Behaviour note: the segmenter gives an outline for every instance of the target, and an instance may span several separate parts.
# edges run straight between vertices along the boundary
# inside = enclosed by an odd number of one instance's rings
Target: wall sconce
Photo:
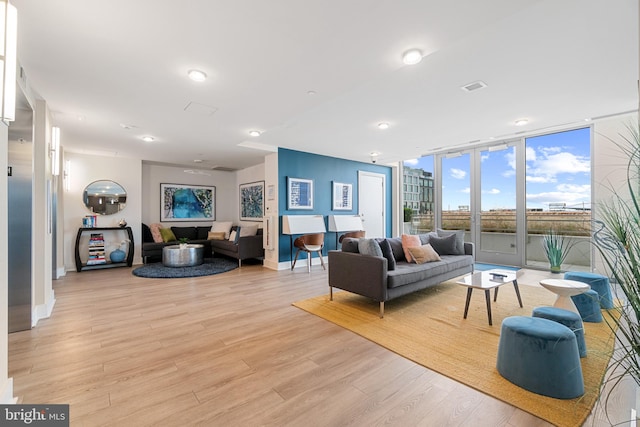
[[[66,192],[70,191],[70,179],[71,165],[71,161],[66,159],[63,174],[64,185],[64,189]]]
[[[50,150],[52,176],[58,176],[60,171],[59,169],[60,163],[60,128],[56,127],[52,127],[51,145]]]
[[[5,121],[15,121],[16,94],[17,42],[17,9],[7,0],[0,0],[0,75],[0,97],[1,101],[0,110],[0,118]]]

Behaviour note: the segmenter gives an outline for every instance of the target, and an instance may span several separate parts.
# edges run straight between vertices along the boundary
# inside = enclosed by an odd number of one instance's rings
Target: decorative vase
[[[550,272],[556,274],[561,273],[561,266],[551,266],[550,268]]]
[[[125,260],[126,254],[125,252],[119,249],[116,249],[111,252],[109,256],[111,261],[112,262],[117,263],[122,262]]]
[[[123,218],[124,219],[120,219],[120,221],[118,223],[119,226],[123,228],[126,227],[127,223],[125,219]]]

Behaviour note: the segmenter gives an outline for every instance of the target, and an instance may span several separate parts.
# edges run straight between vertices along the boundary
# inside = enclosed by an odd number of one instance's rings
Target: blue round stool
[[[557,322],[567,327],[573,331],[576,337],[576,340],[580,357],[586,357],[587,353],[586,348],[586,344],[584,336],[584,330],[581,317],[578,313],[560,308],[544,306],[534,308],[532,316],[536,318],[543,318]]]
[[[497,370],[505,378],[516,385],[535,393],[559,399],[569,399],[578,397],[584,394],[584,383],[575,334],[567,327],[557,322],[542,318],[534,317],[514,316],[505,318],[502,324],[497,359]]]
[[[592,289],[598,293],[600,297],[600,307],[606,309],[610,309],[614,307],[610,285],[609,278],[605,276],[588,272],[566,272],[563,279],[569,280],[573,280],[585,283],[590,285]]]
[[[599,294],[595,290],[591,289],[588,291],[578,295],[570,296],[574,303],[584,322],[598,323],[603,321],[602,313],[601,311]]]

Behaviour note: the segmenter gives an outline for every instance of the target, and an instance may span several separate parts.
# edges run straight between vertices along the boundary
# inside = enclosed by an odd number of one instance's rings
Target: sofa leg
[[[241,268],[242,264],[242,260],[240,259],[238,259],[239,268]]]
[[[384,317],[384,301],[382,301],[380,302],[379,313],[379,317],[382,318]]]
[[[329,300],[332,301],[333,301],[333,291],[331,286],[329,286],[330,293],[329,296]]]

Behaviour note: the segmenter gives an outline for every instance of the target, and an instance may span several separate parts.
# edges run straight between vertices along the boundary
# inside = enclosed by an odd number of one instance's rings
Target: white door
[[[362,218],[365,231],[368,238],[381,237],[386,237],[385,228],[386,219],[385,205],[386,207],[385,175],[362,171],[358,171],[358,200],[359,214]]]

